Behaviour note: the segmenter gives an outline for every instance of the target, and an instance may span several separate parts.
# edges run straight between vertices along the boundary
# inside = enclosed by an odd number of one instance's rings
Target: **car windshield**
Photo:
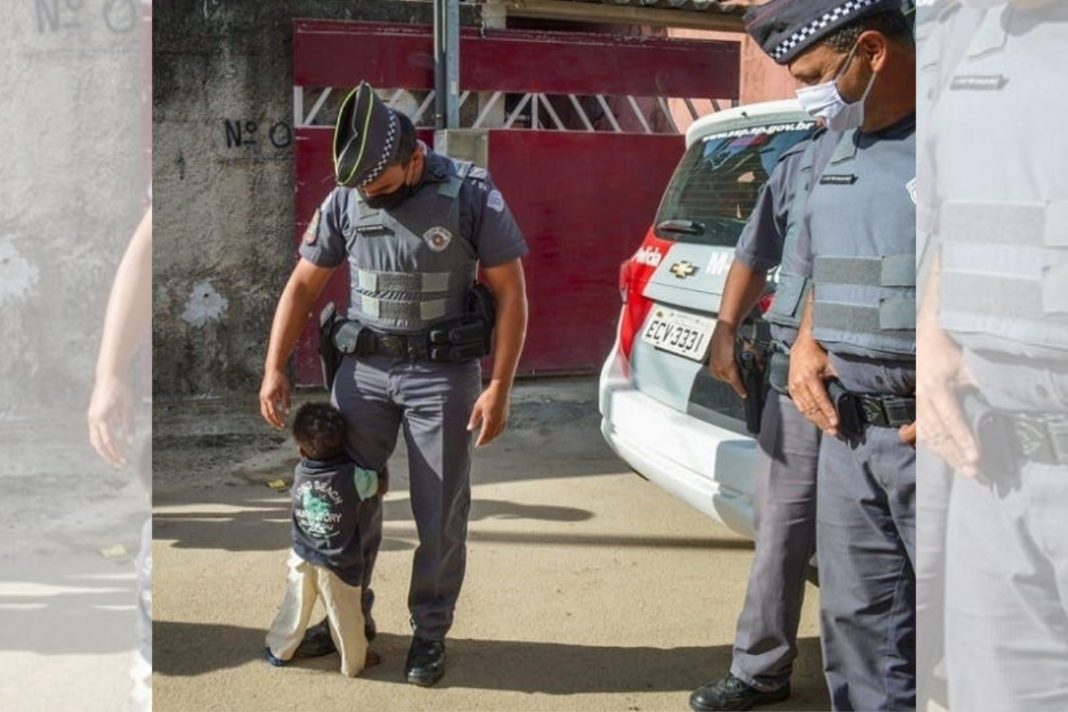
[[[733,247],[755,204],[759,192],[782,153],[809,135],[815,122],[803,121],[769,124],[714,133],[694,143],[688,150],[673,176],[660,206],[657,217],[657,233],[659,237],[684,242]]]

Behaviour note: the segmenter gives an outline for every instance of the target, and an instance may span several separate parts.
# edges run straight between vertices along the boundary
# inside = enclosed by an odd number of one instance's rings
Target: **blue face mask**
[[[803,109],[815,118],[823,120],[826,127],[831,130],[840,132],[858,128],[863,125],[865,103],[873,87],[877,74],[873,73],[862,97],[856,102],[851,104],[844,100],[836,83],[849,67],[859,45],[855,44],[849,53],[842,67],[832,80],[810,87],[804,87],[795,91]]]

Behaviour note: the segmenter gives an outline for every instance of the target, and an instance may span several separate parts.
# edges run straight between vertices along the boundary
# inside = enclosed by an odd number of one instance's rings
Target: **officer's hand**
[[[977,444],[965,419],[959,401],[959,394],[962,388],[976,384],[965,366],[961,350],[938,326],[930,322],[921,322],[917,337],[917,361],[920,365],[917,371],[917,415],[921,442],[961,475],[972,477],[977,474],[979,456]]]
[[[121,466],[126,464],[125,452],[122,446],[123,439],[128,444],[132,443],[134,432],[132,396],[129,386],[123,379],[113,376],[99,378],[95,383],[87,414],[87,420],[91,444],[97,453],[112,465]]]
[[[475,446],[480,447],[493,441],[502,433],[507,423],[509,407],[509,394],[507,389],[497,382],[492,382],[480,396],[474,407],[467,428],[469,432],[481,427]]]
[[[259,394],[261,414],[268,423],[278,429],[285,429],[285,418],[288,414],[290,407],[290,385],[286,376],[283,371],[279,369],[265,372]]]
[[[899,429],[899,435],[901,439],[915,449],[916,445],[917,431],[917,426],[915,420],[913,422],[900,428]]]
[[[713,377],[730,385],[739,396],[745,398],[747,393],[739,373],[735,356],[735,350],[736,330],[734,326],[718,320],[711,337],[709,369]]]
[[[836,376],[829,362],[826,351],[810,336],[802,333],[791,349],[790,356],[788,381],[790,395],[800,412],[824,432],[832,437],[838,434],[838,417],[827,392],[826,381]]]

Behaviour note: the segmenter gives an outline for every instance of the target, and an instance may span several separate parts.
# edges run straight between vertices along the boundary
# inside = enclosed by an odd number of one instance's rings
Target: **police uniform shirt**
[[[914,252],[916,228],[916,177],[915,138],[916,116],[912,114],[877,132],[849,132],[843,136],[812,189],[805,212],[801,251],[809,255],[806,274],[811,275],[812,260],[819,256],[869,255],[874,256],[887,254],[886,245],[899,254]],[[878,352],[843,341],[821,341],[845,388],[854,392],[908,394],[915,391],[915,338],[910,345],[912,355]]]
[[[524,238],[502,195],[486,170],[473,167],[459,192],[461,237],[469,244],[482,267],[495,267],[524,256],[529,252]],[[328,196],[316,213],[306,232],[299,249],[300,256],[320,267],[336,267],[346,259],[346,243],[354,237],[352,217],[358,215],[358,195],[354,189],[337,187]],[[418,189],[405,202],[403,207],[406,212],[419,211],[420,204],[431,205],[435,203],[437,190],[455,171],[455,161],[427,149],[424,171]]]
[[[784,152],[760,192],[755,206],[739,238],[735,252],[735,259],[754,271],[768,272],[781,265],[783,271],[804,275],[808,273],[808,255],[798,249],[807,243],[799,235],[794,237],[795,242],[784,255],[786,236],[791,229],[803,230],[802,215],[794,215],[791,222],[791,212],[800,210],[804,203],[795,204],[795,198],[804,198],[810,190],[813,174],[818,175],[840,137],[839,133],[816,129],[812,135]],[[790,346],[796,338],[797,329],[772,323],[771,334],[776,341]]]
[[[953,309],[954,300],[991,317],[984,327],[970,333],[949,331],[964,346],[967,366],[992,404],[1007,409],[1061,411],[1068,406],[1068,352],[1053,343],[1042,343],[1068,328],[1065,288],[1068,284],[1067,257],[1053,258],[1063,247],[1043,252],[1041,229],[1029,229],[1007,220],[999,233],[980,236],[973,225],[967,235],[953,234],[950,203],[1064,205],[1068,199],[1068,135],[1062,126],[1068,111],[1068,76],[1064,68],[1065,40],[1068,36],[1068,4],[1056,3],[1029,11],[1010,4],[988,9],[942,92],[931,121],[939,211],[939,236],[943,264],[941,309]],[[1003,286],[972,295],[966,285],[947,281],[948,240],[966,238],[957,256],[970,262],[969,270],[980,273],[1002,272]],[[1042,280],[1041,290],[1028,292],[1018,287],[1023,281]],[[1060,219],[1049,234],[1068,235],[1068,220]],[[980,224],[990,226],[993,221],[980,219]]]
[[[803,154],[810,141],[806,139],[787,150],[780,158],[767,181],[761,188],[755,206],[739,237],[735,252],[735,259],[755,272],[768,272],[779,266],[783,256],[784,239],[787,231],[789,210],[798,180],[798,172]]]

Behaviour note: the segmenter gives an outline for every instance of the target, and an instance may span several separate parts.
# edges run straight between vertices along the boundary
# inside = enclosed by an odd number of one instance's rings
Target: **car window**
[[[733,247],[755,204],[758,193],[783,152],[808,136],[815,125],[812,121],[799,121],[738,129],[710,134],[690,147],[677,168],[666,191],[657,215],[658,237],[675,241]]]

